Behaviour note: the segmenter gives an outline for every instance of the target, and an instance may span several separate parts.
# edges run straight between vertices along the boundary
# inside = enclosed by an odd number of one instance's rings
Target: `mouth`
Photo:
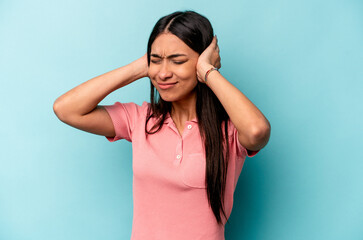
[[[171,83],[161,83],[157,82],[157,86],[158,85],[160,89],[164,90],[169,89],[173,87],[177,84],[177,82]]]

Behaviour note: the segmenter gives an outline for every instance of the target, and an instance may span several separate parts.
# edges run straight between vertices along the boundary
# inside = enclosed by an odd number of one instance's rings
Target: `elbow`
[[[271,129],[270,123],[266,120],[266,121],[260,124],[256,124],[253,128],[252,126],[249,136],[249,141],[250,143],[248,147],[246,147],[250,150],[254,150],[253,151],[262,149],[268,142],[270,137]]]
[[[56,116],[60,119],[61,114],[60,111],[59,102],[58,104],[57,99],[53,104],[53,111]]]
[[[66,121],[63,119],[65,119],[65,115],[62,109],[60,100],[59,99],[59,98],[55,100],[53,104],[53,111],[58,118],[59,119],[62,121]]]

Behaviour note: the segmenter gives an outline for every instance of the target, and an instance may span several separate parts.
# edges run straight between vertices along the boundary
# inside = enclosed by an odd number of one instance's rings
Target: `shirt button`
[[[190,129],[192,128],[192,125],[188,125],[187,128]]]
[[[181,157],[181,155],[177,155],[177,159],[180,159]]]

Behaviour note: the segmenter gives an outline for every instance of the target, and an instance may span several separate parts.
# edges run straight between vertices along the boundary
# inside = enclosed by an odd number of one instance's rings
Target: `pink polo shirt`
[[[145,102],[140,106],[134,103],[128,103],[122,104],[116,101],[114,105],[104,106],[113,121],[116,137],[106,137],[111,143],[120,139],[125,139],[132,142],[133,160],[133,219],[131,240],[224,240],[224,225],[218,225],[214,215],[208,203],[205,184],[205,170],[206,164],[202,141],[199,132],[197,120],[187,121],[181,137],[172,119],[168,116],[161,130],[154,134],[146,135],[145,128],[147,109],[149,104]],[[233,203],[233,194],[247,154],[246,150],[239,142],[237,136],[237,130],[229,120],[229,139],[230,151],[225,198],[225,210],[228,218],[231,212]],[[154,124],[154,120],[150,119],[149,127]],[[253,152],[248,156],[253,156],[258,152]]]

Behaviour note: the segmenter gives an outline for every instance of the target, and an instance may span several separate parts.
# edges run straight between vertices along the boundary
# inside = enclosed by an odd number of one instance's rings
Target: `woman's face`
[[[176,36],[170,33],[161,33],[154,41],[151,47],[150,64],[148,71],[148,75],[156,89],[157,89],[162,99],[169,102],[184,100],[195,96],[195,91],[193,91],[198,82],[196,72],[196,67],[199,55],[199,54],[186,45],[185,43]]]

